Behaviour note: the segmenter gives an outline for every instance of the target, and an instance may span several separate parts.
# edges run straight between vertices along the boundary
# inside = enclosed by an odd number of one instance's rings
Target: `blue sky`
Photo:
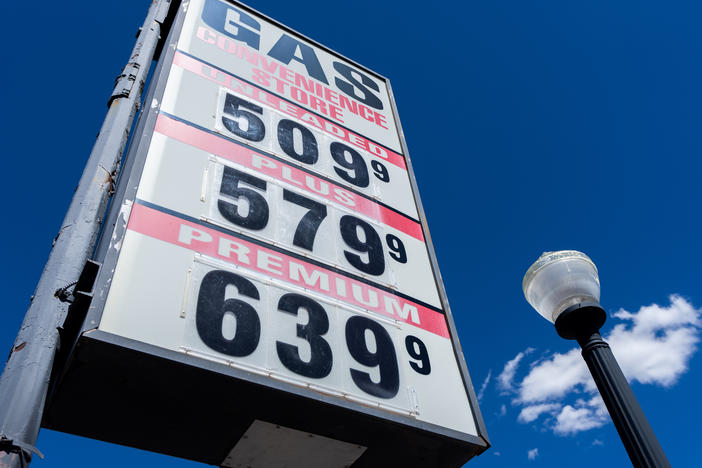
[[[698,395],[702,379],[699,351],[702,263],[699,178],[702,173],[700,127],[702,121],[701,6],[693,2],[609,1],[575,2],[474,1],[426,6],[361,0],[343,4],[310,0],[303,2],[248,2],[254,7],[391,79],[436,251],[466,358],[493,447],[467,465],[472,467],[559,466],[627,466],[627,456],[609,419],[603,413],[572,343],[559,339],[551,325],[529,308],[521,293],[521,276],[543,250],[576,249],[586,252],[598,265],[608,320],[603,329],[673,466],[692,466],[697,458],[697,422],[702,416]],[[146,0],[127,0],[117,3],[104,2],[2,3],[4,57],[2,122],[6,173],[1,189],[8,216],[1,234],[6,270],[3,279],[6,303],[0,335],[0,350],[10,348],[99,127],[115,76],[125,63],[148,6]],[[191,466],[195,463],[43,430],[37,445],[48,458],[34,462],[40,467]]]

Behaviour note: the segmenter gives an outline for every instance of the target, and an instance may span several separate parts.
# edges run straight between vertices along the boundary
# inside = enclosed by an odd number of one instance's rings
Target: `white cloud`
[[[594,439],[592,443],[593,446],[603,446],[604,444],[601,440],[597,439]]]
[[[491,368],[488,372],[488,373],[479,390],[477,397],[479,401],[482,400],[485,391],[491,379],[492,372]]]
[[[502,372],[497,378],[499,387],[504,394],[514,393],[513,404],[521,408],[517,420],[522,423],[530,423],[540,419],[545,427],[560,435],[568,435],[602,426],[610,419],[578,347],[564,353],[554,353],[542,360],[531,362],[529,370],[523,378],[515,380],[520,362],[534,350],[530,348],[517,354],[513,359],[507,362]],[[702,310],[695,308],[681,296],[672,295],[668,306],[651,305],[642,307],[635,314],[622,309],[613,314],[613,318],[620,320],[605,339],[610,345],[628,381],[671,387],[687,370],[690,359],[697,349],[700,331]]]
[[[594,412],[587,408],[575,408],[566,404],[556,418],[556,423],[553,429],[556,434],[568,435],[602,426],[606,420],[602,418],[597,417]]]
[[[502,391],[503,394],[507,393],[513,390],[513,380],[520,362],[524,357],[534,351],[534,348],[528,348],[523,352],[518,353],[512,360],[507,362],[502,372],[497,376],[498,386]]]
[[[562,405],[555,403],[551,404],[540,404],[528,406],[522,409],[518,417],[518,421],[524,423],[528,423],[538,419],[541,414],[546,413],[550,413],[560,409]]]
[[[617,324],[607,338],[619,363],[628,379],[644,383],[651,383],[669,387],[675,384],[679,378],[687,369],[687,364],[695,351],[699,340],[700,312],[680,296],[674,295],[670,297],[671,305],[667,307],[662,307],[655,304],[641,308],[636,315],[621,309],[613,317],[632,322],[633,326],[628,327],[624,324]]]
[[[527,451],[527,456],[529,460],[534,460],[538,455],[538,448],[535,448]]]
[[[672,295],[668,297],[671,303],[670,307],[662,307],[656,304],[648,306],[641,307],[638,313],[634,314],[621,309],[612,315],[623,320],[629,320],[633,321],[635,330],[641,333],[646,332],[652,332],[669,328],[674,328],[680,326],[693,325],[698,326],[702,325],[700,317],[700,311],[694,308],[692,305],[679,295]]]
[[[519,352],[516,357],[511,360],[507,362],[502,372],[498,375],[497,379],[499,388],[505,392],[512,390],[512,384],[519,362],[524,358],[524,352]]]
[[[504,416],[506,413],[507,412],[506,405],[502,404],[504,405],[501,405],[499,416]]]
[[[587,367],[581,356],[579,349],[574,349],[565,354],[555,353],[551,359],[545,360],[533,367],[529,373],[519,384],[517,400],[522,403],[529,403],[545,401],[549,399],[559,398],[572,391],[574,387],[581,384],[588,385],[591,380]]]

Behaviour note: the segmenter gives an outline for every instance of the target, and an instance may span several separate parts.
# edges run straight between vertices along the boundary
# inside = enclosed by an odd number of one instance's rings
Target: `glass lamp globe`
[[[522,283],[523,292],[527,301],[538,313],[554,324],[561,313],[572,306],[583,303],[599,303],[600,295],[600,285],[597,268],[590,258],[582,252],[570,250],[551,252],[544,252],[531,267],[527,270]]]

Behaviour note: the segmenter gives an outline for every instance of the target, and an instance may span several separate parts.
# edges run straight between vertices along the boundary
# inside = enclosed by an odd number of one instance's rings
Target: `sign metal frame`
[[[102,264],[93,289],[93,298],[80,332],[76,348],[105,345],[105,349],[122,348],[126,354],[139,353],[152,356],[177,366],[193,366],[203,371],[219,374],[318,402],[324,405],[331,405],[386,421],[395,426],[400,425],[429,434],[435,434],[471,448],[467,451],[477,455],[487,449],[490,444],[464,357],[440,272],[420,195],[390,81],[385,77],[342,55],[248,6],[235,0],[225,0],[238,8],[258,16],[286,32],[302,39],[384,82],[388,93],[390,104],[407,170],[440,300],[444,312],[453,350],[478,434],[474,436],[418,420],[314,392],[285,382],[253,374],[231,367],[227,367],[109,333],[98,329],[120,251],[114,247],[126,234],[130,208],[134,202],[169,75],[187,11],[187,2],[173,5],[178,11],[154,72],[124,165],[94,259]],[[68,410],[66,395],[60,396],[49,401],[44,424],[50,427],[71,432],[71,428],[52,416]],[[61,393],[62,380],[71,379],[71,359],[59,377],[54,394]],[[128,445],[143,446],[136,441],[130,441]],[[106,436],[87,434],[100,438]]]

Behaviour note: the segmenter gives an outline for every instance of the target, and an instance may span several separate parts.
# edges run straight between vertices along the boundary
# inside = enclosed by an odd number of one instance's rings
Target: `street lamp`
[[[578,251],[567,250],[543,253],[526,273],[522,284],[524,295],[531,306],[545,318],[555,324],[556,331],[562,338],[577,340],[582,349],[582,355],[589,369],[634,467],[657,468],[670,466],[665,454],[640,407],[609,346],[598,333],[606,318],[606,313],[599,303],[600,286],[597,268],[590,258]]]

